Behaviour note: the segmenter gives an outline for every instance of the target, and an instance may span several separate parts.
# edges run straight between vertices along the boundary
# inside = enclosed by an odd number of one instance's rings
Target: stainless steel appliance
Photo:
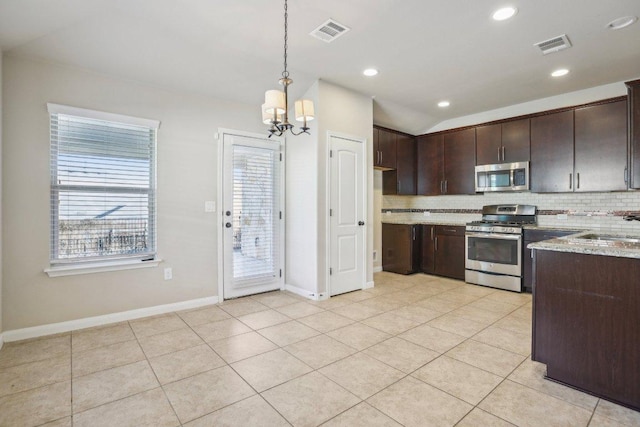
[[[485,165],[479,165],[475,167],[475,182],[476,192],[509,191],[529,191],[529,162],[517,162],[515,163],[509,163]]]
[[[519,292],[522,290],[522,273],[523,269],[522,256],[522,225],[536,223],[536,207],[531,205],[489,205],[483,207],[481,221],[471,222],[466,225],[465,238],[465,282]]]

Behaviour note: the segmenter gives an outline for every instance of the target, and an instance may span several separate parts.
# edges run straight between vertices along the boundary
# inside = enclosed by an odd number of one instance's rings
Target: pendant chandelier
[[[279,80],[279,84],[283,85],[283,90],[269,90],[265,92],[265,101],[262,107],[262,115],[263,123],[270,125],[270,135],[283,136],[288,130],[294,135],[299,135],[303,133],[309,134],[308,129],[307,122],[313,120],[314,116],[314,106],[311,100],[304,99],[295,101],[295,117],[296,121],[303,122],[301,129],[298,133],[294,133],[294,126],[288,122],[288,109],[289,105],[288,96],[288,86],[292,84],[293,80],[289,78],[289,73],[287,69],[288,27],[288,19],[287,0],[284,0],[284,69],[282,76]]]

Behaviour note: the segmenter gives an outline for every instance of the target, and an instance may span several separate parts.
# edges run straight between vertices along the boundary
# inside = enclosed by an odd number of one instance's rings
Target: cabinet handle
[[[569,189],[572,189],[572,183],[573,179],[572,177],[572,173],[570,173],[569,176]]]
[[[498,147],[498,163],[500,163],[501,159],[501,149],[502,148]]]
[[[444,182],[442,179],[440,185],[440,190],[441,194],[444,194]]]
[[[383,162],[383,152],[381,149],[380,154],[380,164],[384,163]]]
[[[412,240],[414,240],[415,242],[416,238],[416,229],[414,226],[412,229]]]
[[[444,183],[444,193],[447,194],[448,194],[448,180],[445,180]]]
[[[577,182],[576,185],[576,189],[579,189],[580,187],[580,174],[578,173],[576,173]]]
[[[397,194],[401,194],[401,182],[399,179],[397,182]]]
[[[430,239],[433,240],[434,238],[434,226],[432,226],[430,231],[431,237]]]
[[[505,161],[505,148],[506,147],[502,146],[502,161]]]
[[[627,171],[628,171],[627,167],[625,167],[624,172],[624,182],[627,183],[628,183],[628,178]]]
[[[434,251],[437,251],[438,242],[438,238],[436,235],[434,247]]]

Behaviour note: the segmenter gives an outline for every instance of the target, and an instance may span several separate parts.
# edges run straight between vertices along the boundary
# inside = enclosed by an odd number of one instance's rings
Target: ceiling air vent
[[[329,19],[311,32],[310,35],[323,41],[328,43],[333,41],[344,34],[351,29],[331,19]]]
[[[534,46],[538,47],[544,55],[560,51],[571,47],[572,46],[566,34],[555,37],[551,39],[534,44]]]

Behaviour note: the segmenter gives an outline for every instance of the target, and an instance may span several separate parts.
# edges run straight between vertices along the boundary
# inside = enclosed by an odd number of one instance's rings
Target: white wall
[[[3,327],[5,331],[217,295],[217,255],[216,214],[204,213],[204,200],[216,200],[217,144],[214,135],[219,127],[264,133],[257,106],[231,103],[191,94],[173,92],[70,67],[6,56],[3,65],[4,100],[3,195],[4,269],[2,273],[3,293]],[[158,256],[165,261],[160,267],[85,275],[50,278],[42,271],[49,265],[49,119],[46,108],[47,101],[56,103],[158,120],[162,122],[158,135]],[[173,267],[173,280],[163,281],[163,267]]]

